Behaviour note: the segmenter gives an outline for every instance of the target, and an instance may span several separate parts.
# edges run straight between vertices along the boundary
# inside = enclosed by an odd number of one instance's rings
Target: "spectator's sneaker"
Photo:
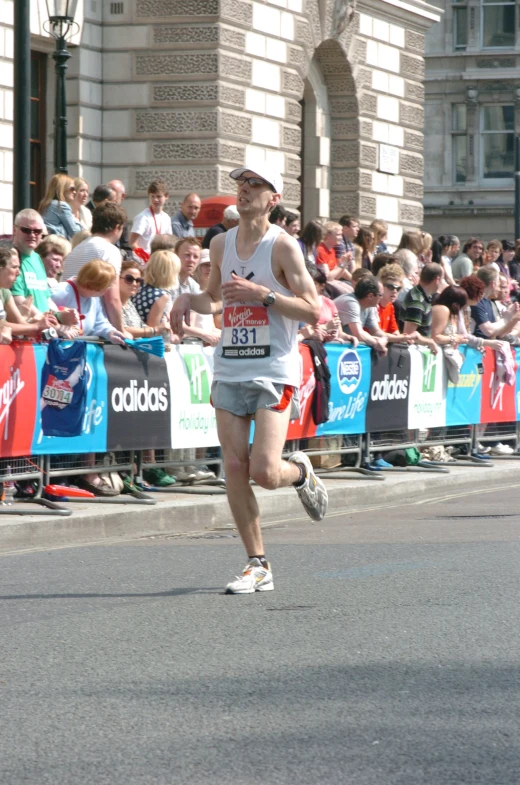
[[[241,576],[236,576],[235,580],[227,584],[225,591],[226,594],[248,594],[256,592],[272,591],[274,587],[272,574],[269,563],[267,567],[262,565],[259,559],[255,557],[249,560]]]
[[[392,464],[388,462],[381,457],[380,457],[373,460],[370,465],[370,468],[375,469],[389,469],[394,468]]]
[[[200,468],[190,467],[191,470],[193,468],[195,472],[195,477],[197,482],[212,480],[216,480],[216,476],[214,472],[208,469],[208,467],[201,466]]]
[[[155,468],[144,471],[143,474],[144,479],[151,485],[155,487],[168,487],[176,483],[176,478],[167,474],[163,469]]]
[[[194,467],[183,467],[176,471],[176,477],[177,481],[187,483],[193,483],[196,478],[196,472]]]
[[[477,443],[477,453],[480,455],[484,455],[490,453],[491,449],[489,446],[485,446],[481,443]]]
[[[304,483],[301,487],[295,487],[299,497],[306,511],[311,518],[316,521],[322,520],[326,516],[328,505],[328,494],[323,482],[316,475],[310,460],[306,454],[302,452],[296,452],[291,455],[288,460],[304,467],[306,477]]]
[[[510,455],[514,453],[514,450],[508,445],[499,442],[497,445],[491,447],[490,452],[493,455]]]

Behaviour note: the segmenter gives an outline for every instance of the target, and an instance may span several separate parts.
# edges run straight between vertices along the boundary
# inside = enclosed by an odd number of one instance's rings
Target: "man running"
[[[281,458],[290,419],[297,417],[300,365],[297,338],[298,322],[317,323],[320,309],[314,284],[307,271],[297,242],[280,227],[269,222],[270,211],[280,202],[283,185],[282,176],[262,167],[255,170],[240,167],[229,174],[237,183],[237,207],[240,217],[238,226],[214,237],[210,244],[211,272],[207,290],[200,294],[183,294],[175,301],[172,321],[175,331],[182,335],[183,318],[188,325],[190,309],[205,314],[223,313],[222,334],[214,356],[214,378],[211,395],[216,412],[217,428],[223,456],[229,505],[248,556],[248,563],[240,576],[226,586],[227,594],[244,594],[273,590],[273,577],[263,546],[258,505],[249,480],[269,490],[293,484],[305,509],[311,518],[319,522],[326,514],[328,499],[324,483],[315,475],[309,458],[302,452],[293,453],[287,462]],[[255,418],[254,443],[249,451],[251,422]]]

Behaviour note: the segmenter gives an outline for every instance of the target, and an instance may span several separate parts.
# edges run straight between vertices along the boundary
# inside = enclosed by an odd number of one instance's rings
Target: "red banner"
[[[316,432],[316,426],[313,420],[311,410],[311,401],[315,386],[314,368],[311,354],[309,348],[305,345],[300,344],[299,346],[302,369],[302,380],[300,386],[300,419],[291,421],[287,437],[288,440],[304,438],[315,436]]]
[[[496,374],[496,363],[494,351],[487,349],[483,358],[484,373],[482,379],[481,404],[481,423],[516,422],[515,384],[509,385],[499,381]],[[514,367],[516,374],[516,361]]]
[[[36,420],[37,392],[36,366],[33,345],[13,344],[9,346],[1,346],[2,361],[0,365],[0,457],[30,455],[32,451],[32,443]]]

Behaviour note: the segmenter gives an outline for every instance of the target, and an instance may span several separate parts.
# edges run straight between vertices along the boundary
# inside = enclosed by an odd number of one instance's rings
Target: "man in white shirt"
[[[147,254],[151,254],[151,243],[155,235],[172,234],[171,221],[170,217],[163,209],[169,195],[165,181],[156,180],[151,183],[148,188],[149,206],[135,217],[133,223],[130,238],[130,248],[142,248]]]
[[[200,261],[201,249],[199,242],[193,237],[189,237],[179,240],[175,248],[175,252],[179,257],[181,264],[179,276],[178,286],[171,290],[172,298],[173,303],[183,293],[198,294],[202,291],[199,285],[192,276]],[[198,339],[211,346],[216,346],[219,340],[219,334],[215,332],[209,333],[193,326],[184,325],[183,333],[186,339]]]
[[[124,332],[121,303],[119,289],[119,277],[121,269],[122,259],[120,251],[115,245],[120,238],[126,221],[126,213],[122,207],[108,201],[93,211],[92,236],[82,241],[69,255],[65,260],[63,281],[77,274],[83,265],[95,259],[100,259],[109,263],[114,267],[117,276],[113,285],[107,291],[103,297],[103,302],[109,321],[119,331]]]

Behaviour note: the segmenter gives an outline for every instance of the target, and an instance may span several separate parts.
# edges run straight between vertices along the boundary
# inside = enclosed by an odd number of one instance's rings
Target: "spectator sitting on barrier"
[[[221,334],[221,314],[214,315],[210,314],[199,314],[194,311],[191,315],[191,324],[203,332],[213,335],[220,340]],[[199,284],[201,291],[205,291],[208,285],[211,271],[210,253],[208,249],[202,249],[199,263],[193,274],[195,281]]]
[[[386,334],[389,343],[415,343],[418,336],[417,333],[413,333],[405,335],[400,332],[398,325],[396,308],[398,295],[403,285],[404,274],[402,268],[397,264],[388,264],[379,269],[378,279],[383,286],[383,294],[377,306],[379,322],[382,331]]]
[[[81,223],[74,217],[71,206],[76,195],[76,189],[73,179],[66,174],[61,173],[53,175],[50,181],[45,195],[39,205],[39,211],[49,232],[69,239],[77,232],[83,229]]]
[[[106,202],[93,211],[92,235],[79,244],[69,255],[65,260],[64,271],[67,278],[78,274],[81,267],[89,261],[101,259],[112,265],[115,271],[113,286],[107,290],[103,299],[103,303],[109,320],[119,332],[124,332],[118,278],[120,273],[122,260],[121,253],[115,244],[120,239],[127,217],[123,208],[111,202]]]
[[[382,356],[387,353],[387,337],[379,326],[377,311],[377,305],[382,296],[382,286],[373,275],[369,274],[364,276],[357,282],[353,293],[336,298],[335,302],[344,332],[355,337],[362,343],[372,347]]]
[[[327,342],[352,343],[354,347],[358,345],[359,341],[352,335],[346,334],[342,329],[338,313],[337,307],[334,301],[324,295],[325,288],[327,284],[327,278],[325,273],[320,269],[315,267],[309,272],[313,279],[320,303],[320,315],[316,325],[307,324],[300,327],[298,334],[299,340],[305,340],[311,338],[323,342]]]
[[[317,248],[323,239],[323,226],[317,221],[314,220],[307,222],[302,231],[300,237],[297,241],[302,251],[306,264],[315,264]]]
[[[429,347],[433,355],[438,352],[437,345],[431,337],[432,311],[432,298],[438,291],[443,281],[443,269],[441,265],[434,263],[428,263],[421,269],[419,284],[408,291],[403,302],[403,333],[406,335],[418,333],[415,342],[420,345]]]
[[[47,275],[47,280],[51,294],[60,280],[63,267],[63,259],[71,252],[71,243],[64,238],[57,235],[48,235],[38,246],[36,250],[40,257],[44,265]]]
[[[156,251],[151,255],[144,272],[144,282],[140,287],[133,298],[133,302],[140,317],[148,326],[159,332],[169,329],[169,320],[172,304],[171,289],[178,285],[178,279],[180,268],[180,261],[177,255],[171,251]]]
[[[394,255],[397,262],[402,268],[404,273],[403,286],[398,298],[400,301],[404,301],[407,292],[419,283],[419,269],[417,257],[410,249],[402,249],[397,251],[396,251]]]
[[[113,286],[116,274],[112,265],[102,260],[92,260],[79,269],[78,275],[65,282],[59,283],[52,298],[59,305],[76,308],[83,317],[81,324],[83,336],[97,336],[117,344],[124,344],[125,334],[115,328],[108,320],[102,307],[101,300],[107,290]]]
[[[510,306],[504,313],[501,318],[497,318],[492,302],[492,299],[497,291],[499,274],[496,270],[489,266],[485,266],[478,269],[477,276],[485,286],[484,295],[477,304],[471,306],[471,315],[474,325],[473,332],[477,337],[486,338],[499,338],[507,335],[517,326],[520,319],[520,311],[517,302]]]
[[[59,326],[55,317],[52,313],[39,314],[30,324],[20,311],[11,292],[11,288],[19,275],[20,271],[20,260],[16,250],[8,247],[0,247],[0,320],[5,320],[2,326],[2,343],[10,343],[11,337],[23,336],[33,338],[37,338],[43,330]]]

